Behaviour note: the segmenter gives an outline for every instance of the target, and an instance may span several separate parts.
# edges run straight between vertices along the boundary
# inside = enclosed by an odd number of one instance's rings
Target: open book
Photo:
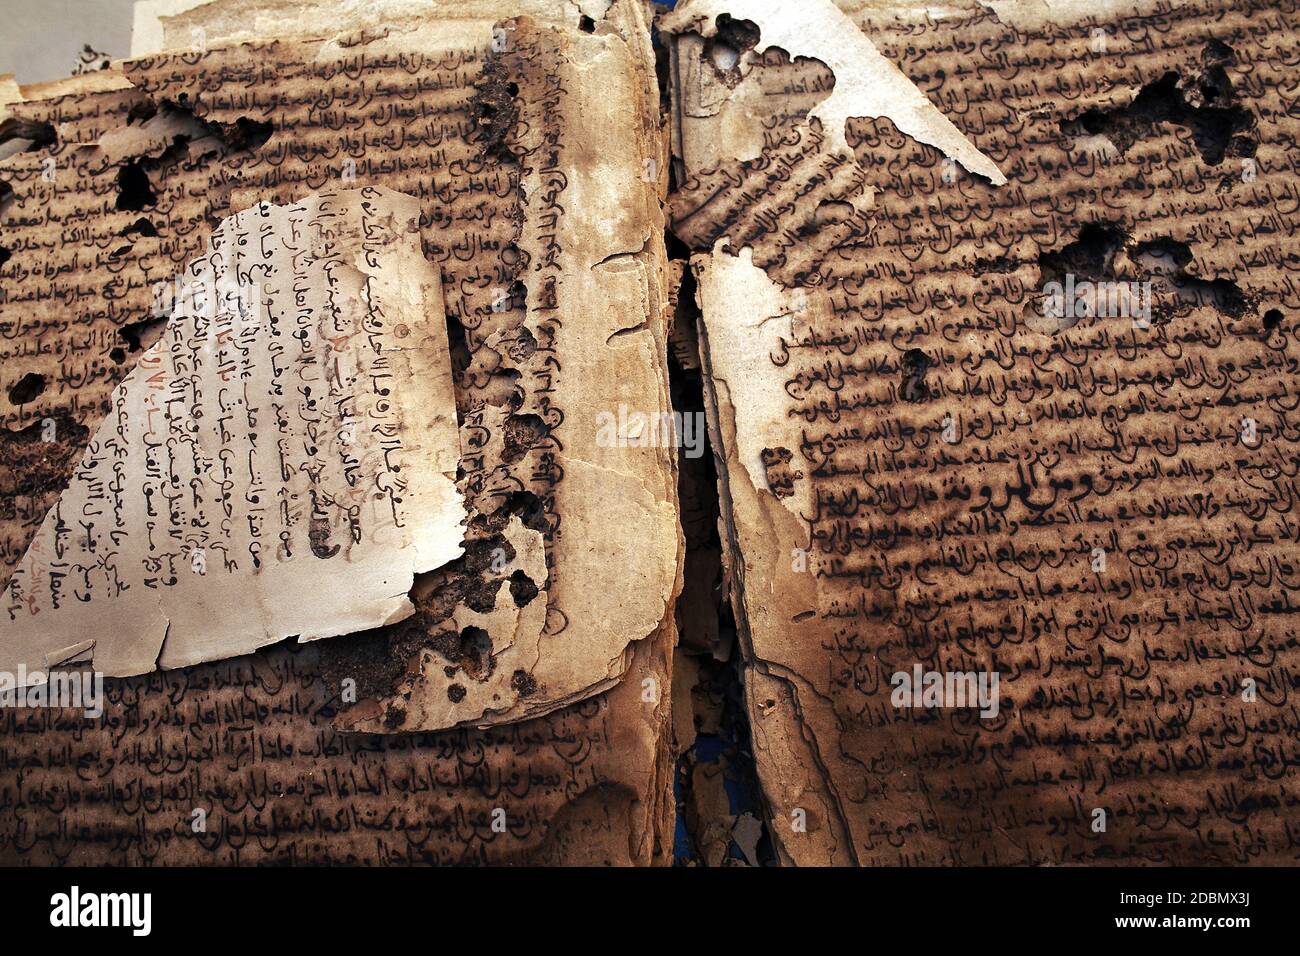
[[[960,0],[947,4],[682,0],[672,11],[631,0],[414,1],[145,0],[137,5],[133,55],[96,72],[36,86],[0,83],[0,577],[1,860],[13,863],[423,862],[661,864],[1251,863],[1294,860],[1298,715],[1290,702],[1296,647],[1295,243],[1294,14],[1257,4]]]

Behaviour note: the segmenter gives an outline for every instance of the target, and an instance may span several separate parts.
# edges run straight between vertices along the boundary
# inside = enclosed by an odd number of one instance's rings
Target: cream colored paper
[[[873,43],[829,0],[807,0],[796,7],[779,0],[685,0],[663,19],[664,30],[679,33],[690,29],[705,37],[715,34],[720,15],[756,24],[761,34],[755,51],[778,47],[793,57],[812,57],[824,63],[835,76],[835,86],[823,100],[812,107],[809,117],[822,121],[832,150],[848,149],[844,137],[844,123],[851,117],[889,117],[901,131],[937,148],[969,170],[985,177],[998,186],[1007,180],[994,162],[982,153],[935,107],[905,74],[878,51]],[[749,159],[753,155],[734,155],[735,159]],[[697,67],[702,72],[710,67],[707,63]]]
[[[259,205],[229,218],[212,234],[206,255],[188,264],[172,288],[162,287],[171,315],[166,328],[112,395],[112,411],[91,439],[69,486],[49,514],[4,591],[7,619],[0,623],[0,670],[26,668],[30,681],[93,645],[93,667],[115,677],[242,654],[292,635],[308,640],[344,634],[402,619],[414,611],[406,596],[416,575],[459,556],[463,512],[454,480],[459,451],[439,279],[420,254],[415,201],[377,188],[317,194],[291,206]]]

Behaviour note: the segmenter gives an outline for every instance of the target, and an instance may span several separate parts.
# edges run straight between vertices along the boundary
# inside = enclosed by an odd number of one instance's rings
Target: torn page
[[[660,202],[668,168],[645,15],[636,4],[539,4],[531,24],[494,5],[414,6],[407,21],[380,4],[357,4],[351,17],[296,18],[292,32],[226,41],[219,23],[247,28],[256,3],[197,7],[173,45],[117,67],[124,88],[19,105],[57,137],[0,169],[13,191],[3,224],[16,249],[8,266],[28,268],[34,255],[75,257],[118,278],[113,308],[99,310],[60,273],[53,288],[73,305],[73,325],[45,329],[76,372],[9,414],[22,439],[45,416],[60,420],[58,453],[78,457],[114,386],[152,343],[152,283],[192,257],[221,218],[263,202],[289,205],[326,187],[397,189],[419,199],[422,255],[440,274],[462,449],[455,477],[465,505],[461,557],[415,580],[410,618],[337,640],[278,644],[241,658],[108,683],[114,695],[96,724],[61,711],[4,711],[3,736],[32,770],[19,786],[3,786],[3,858],[92,862],[574,863],[646,865],[668,861],[672,844],[670,678],[681,541],[676,515],[674,449],[662,441],[605,441],[602,413],[634,412],[658,423],[670,409],[665,366],[669,309]],[[64,475],[57,457],[43,451],[13,477],[33,492],[22,514],[0,515],[3,539],[21,550]],[[144,780],[160,788],[162,803],[125,810],[96,796]],[[6,302],[4,318],[27,330],[45,316],[34,295]],[[181,779],[151,760],[203,736]],[[7,388],[39,359],[19,343],[0,366]],[[79,226],[54,239],[27,222],[38,207]],[[91,783],[51,756],[69,745],[97,769]],[[131,761],[118,759],[115,727],[139,724]],[[175,822],[205,808],[212,826],[201,838]],[[76,792],[77,810],[53,814],[48,794]],[[70,847],[55,835],[69,824],[95,836]],[[254,774],[217,755],[258,752]],[[164,715],[187,712],[184,735]],[[56,182],[41,178],[53,158]],[[593,106],[590,87],[610,98]]]
[[[459,556],[463,512],[454,480],[460,453],[439,277],[419,252],[418,205],[410,198],[370,188],[314,195],[291,207],[262,204],[224,220],[209,238],[207,254],[186,264],[173,288],[161,290],[169,316],[165,329],[111,395],[111,408],[5,588],[6,619],[0,622],[0,670],[25,670],[31,682],[90,647],[94,668],[114,677],[243,654],[292,635],[315,640],[403,619],[415,611],[406,596],[415,577]]]
[[[492,5],[458,7],[449,22],[432,25],[400,4],[357,14],[383,17],[384,34],[360,39],[365,73],[387,97],[395,84],[436,89],[426,110],[438,120],[437,133],[414,127],[437,151],[431,172],[464,207],[449,217],[428,217],[454,244],[433,247],[454,297],[447,307],[461,328],[468,354],[461,376],[463,479],[469,510],[465,560],[420,585],[427,606],[388,639],[404,674],[339,720],[342,727],[377,732],[499,722],[544,712],[610,687],[626,669],[632,642],[651,634],[668,612],[677,589],[679,549],[672,445],[655,440],[603,442],[599,422],[625,407],[657,424],[671,417],[664,356],[669,313],[658,192],[666,174],[651,56],[639,7],[613,4],[599,29],[579,30],[581,11],[569,4],[539,4],[539,18],[493,22]],[[293,109],[276,104],[283,129],[310,124],[320,83],[351,97],[353,80],[333,64],[355,57],[356,39],[343,46],[309,41],[286,58],[286,79],[312,73]],[[227,92],[201,93],[212,64],[190,64],[188,51],[151,60],[139,77],[155,96],[200,101],[204,115],[244,113],[246,105],[237,82]],[[223,4],[208,4],[165,24],[183,44],[187,25],[207,37],[246,36],[246,20],[226,19]],[[409,48],[445,50],[446,78],[410,81],[399,56]],[[423,175],[363,152],[348,167],[359,178]],[[231,81],[261,61],[246,47],[227,52]],[[628,552],[614,529],[633,525],[645,528],[647,547]],[[289,163],[254,172],[248,180],[283,189]],[[457,89],[463,118],[451,125],[447,97]],[[373,134],[384,144],[392,134],[378,111]],[[308,134],[325,142],[352,137],[321,128]],[[270,3],[259,7],[258,19],[283,15]],[[519,130],[545,130],[542,138],[518,139]],[[592,602],[592,593],[621,595],[618,601]],[[585,197],[577,206],[560,201],[571,194]]]
[[[890,117],[901,132],[939,149],[970,171],[1000,185],[1007,181],[994,162],[979,151],[898,67],[881,54],[869,38],[853,26],[852,21],[828,0],[821,0],[796,12],[778,0],[686,0],[663,18],[662,29],[672,33],[690,32],[703,39],[712,39],[704,56],[690,61],[685,75],[679,74],[681,105],[687,115],[709,114],[704,104],[726,98],[725,87],[745,80],[747,59],[775,46],[792,59],[817,59],[834,77],[823,98],[812,107],[807,118],[821,122],[832,151],[846,150],[845,123],[850,117]],[[750,113],[750,129],[764,128],[767,116]],[[738,160],[754,159],[759,153],[744,150],[729,157]]]
[[[773,17],[752,3],[712,4],[693,19],[689,2],[673,14],[675,77],[708,77],[676,88],[675,141],[686,174],[673,201],[674,230],[692,247],[702,321],[701,350],[719,472],[728,579],[747,665],[746,698],[771,835],[783,860],[805,864],[1248,863],[1293,860],[1295,724],[1287,702],[1295,662],[1294,477],[1295,256],[1279,237],[1292,231],[1296,126],[1287,108],[1294,15],[1265,4],[1190,3],[1101,20],[1073,15],[1036,27],[978,6],[933,19],[904,18],[905,6],[858,5],[872,41],[1008,180],[974,175],[954,150],[909,131],[907,110],[849,117],[843,129],[858,182],[846,185],[815,168],[825,148],[800,149],[829,131],[814,109],[848,78],[791,32],[809,12]],[[731,80],[696,61],[719,34],[760,47],[789,36],[793,49],[741,54]],[[771,127],[734,133],[754,114],[757,95],[768,98]]]
[[[54,278],[55,295],[74,296],[77,323],[49,328],[50,354],[67,356],[77,388],[48,389],[14,410],[15,432],[48,417],[66,423],[70,436],[103,416],[112,385],[136,359],[138,346],[151,334],[151,287],[202,238],[204,224],[261,201],[292,203],[327,182],[383,185],[420,198],[423,253],[441,271],[463,450],[457,476],[469,513],[463,532],[464,557],[418,589],[429,604],[388,637],[399,671],[349,718],[357,729],[391,731],[504,721],[547,711],[609,688],[627,668],[632,644],[650,635],[673,610],[680,548],[665,352],[669,309],[659,193],[667,174],[651,55],[640,8],[627,3],[613,5],[599,27],[581,30],[577,8],[555,6],[545,22],[492,20],[489,5],[437,24],[424,17],[322,39],[256,40],[226,47],[217,26],[224,4],[200,6],[202,44],[122,64],[128,89],[23,105],[31,121],[52,128],[55,142],[13,158],[15,222],[29,239],[93,261],[119,285],[111,310]],[[57,244],[25,215],[43,203],[88,224]],[[45,322],[35,276],[20,272],[34,291],[9,303],[16,328]],[[599,425],[622,409],[654,427],[606,442]],[[345,123],[321,107],[322,97],[345,103],[358,95],[369,105]],[[14,540],[48,503],[34,495],[14,521]],[[514,132],[520,113],[546,133],[526,142]],[[628,551],[616,529],[641,527],[645,546]],[[58,483],[63,465],[51,457],[40,487]],[[83,205],[105,203],[109,208],[88,217]],[[591,602],[592,593],[618,594],[619,600]],[[559,203],[577,189],[583,203]]]
[[[512,564],[498,569],[498,581],[522,574],[542,590],[547,614],[539,617],[507,597],[507,587],[425,627],[426,643],[394,699],[359,728],[440,726],[475,717],[526,716],[608,686],[622,674],[630,641],[649,633],[670,613],[678,585],[681,534],[676,512],[675,437],[666,373],[667,325],[670,316],[656,185],[660,160],[652,127],[627,131],[628,119],[644,116],[649,106],[629,46],[613,34],[562,31],[520,19],[507,23],[501,50],[490,59],[481,94],[494,119],[488,155],[518,158],[522,203],[513,291],[524,308],[521,321],[486,334],[472,359],[515,381],[523,401],[484,402],[465,417],[482,441],[472,478],[471,505],[486,515],[501,515],[511,501],[535,500],[540,514],[532,517],[534,547],[546,546],[549,574],[540,580]],[[462,646],[470,670],[448,681],[443,644]],[[478,667],[471,641],[492,638],[491,667]],[[636,527],[645,547],[628,548],[625,532]],[[506,560],[517,560],[521,547],[505,543]],[[510,475],[531,477],[522,488]]]
[[[856,160],[845,138],[848,122],[859,117],[890,117],[900,131],[941,149],[949,160],[1000,185],[1007,180],[994,162],[967,137],[829,1],[821,0],[809,9],[811,28],[800,17],[779,14],[771,3],[743,0],[724,12],[719,4],[687,2],[662,17],[661,28],[674,34],[671,57],[675,95],[673,119],[675,149],[682,162],[681,186],[671,198],[670,213],[674,233],[694,249],[710,249],[721,237],[754,250],[755,261],[781,282],[801,285],[831,249],[866,234],[875,194],[866,168]]]

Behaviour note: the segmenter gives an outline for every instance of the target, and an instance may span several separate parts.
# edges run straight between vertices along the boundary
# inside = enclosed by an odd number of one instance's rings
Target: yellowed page
[[[766,46],[818,11],[805,5],[772,16],[762,4],[714,3],[693,19],[690,0],[673,13],[676,76],[707,75],[707,83],[677,87],[677,144],[685,176],[670,203],[674,230],[695,250],[702,352],[719,465],[726,558],[746,668],[748,710],[772,836],[783,859],[800,864],[1277,863],[1292,859],[1290,671],[1295,667],[1294,364],[1293,206],[1296,126],[1288,108],[1295,16],[1265,4],[1178,4],[1120,19],[1110,8],[1052,3],[1046,22],[999,3],[891,26],[891,11],[854,3],[870,39],[1007,179],[974,176],[952,147],[919,134],[892,106],[848,118],[838,154],[822,112],[843,87],[831,53]],[[713,62],[719,41],[741,51],[736,61]]]
[[[454,480],[459,448],[439,277],[419,252],[418,206],[410,198],[372,189],[321,194],[292,206],[260,205],[227,219],[211,234],[207,254],[187,264],[171,293],[166,329],[114,391],[110,411],[5,588],[6,618],[0,622],[0,671],[24,671],[30,684],[42,681],[49,668],[76,656],[112,677],[243,654],[290,636],[311,639],[345,634],[401,619],[415,611],[406,596],[415,576],[459,556],[463,512]]]

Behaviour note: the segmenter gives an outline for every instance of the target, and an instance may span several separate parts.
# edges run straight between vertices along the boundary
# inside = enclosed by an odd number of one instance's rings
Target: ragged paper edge
[[[994,185],[1006,185],[1007,179],[993,161],[983,153],[894,65],[854,23],[828,0],[809,0],[794,7],[779,0],[687,0],[662,19],[663,30],[678,34],[692,32],[708,38],[717,34],[720,15],[757,24],[761,34],[755,51],[778,47],[792,58],[807,57],[823,62],[836,77],[832,92],[809,111],[809,119],[820,118],[832,148],[851,152],[846,139],[845,124],[852,117],[887,117],[901,132],[936,148],[974,173],[988,178]]]
[[[386,305],[405,302],[424,306],[411,321],[425,340],[387,352],[405,356],[410,374],[405,384],[421,388],[420,399],[409,403],[404,424],[408,439],[404,468],[409,484],[402,492],[410,534],[396,587],[381,603],[360,593],[348,606],[351,613],[332,618],[327,625],[309,630],[282,629],[278,637],[270,631],[259,647],[296,634],[300,642],[350,635],[375,626],[402,622],[416,611],[409,597],[416,575],[442,566],[463,554],[461,535],[465,512],[456,477],[461,451],[440,272],[424,258],[418,226],[420,216],[419,201],[412,196],[372,186],[356,189],[313,193],[291,205],[307,205],[353,194],[375,204],[384,203],[407,224],[404,241],[394,241],[379,256],[357,249],[348,266],[369,277],[368,291]],[[215,657],[203,647],[182,656],[165,644],[157,662],[163,668],[186,666],[233,655],[224,652]],[[290,600],[310,600],[310,595],[290,595]],[[221,228],[241,214],[237,213],[222,221]],[[402,564],[389,558],[389,567]]]
[[[117,69],[112,68],[54,80],[31,84],[18,84],[14,74],[0,74],[0,121],[5,120],[11,111],[9,107],[22,103],[49,100],[64,96],[109,92],[131,88],[132,84]]]
[[[664,183],[663,145],[654,112],[658,102],[648,44],[636,40],[649,34],[641,10],[625,0],[610,6],[609,33],[601,23],[592,37],[567,28],[571,38],[567,54],[573,115],[585,118],[589,134],[598,140],[628,126],[627,136],[602,152],[600,161],[565,171],[584,202],[570,206],[559,231],[569,264],[564,288],[573,303],[584,303],[591,343],[564,349],[566,333],[579,325],[570,316],[558,336],[567,374],[587,383],[582,403],[566,409],[566,424],[586,434],[565,438],[564,480],[556,489],[565,524],[553,554],[559,579],[555,594],[570,619],[566,632],[542,636],[541,653],[531,673],[549,693],[544,700],[521,700],[493,715],[495,723],[537,716],[606,691],[625,678],[637,643],[671,620],[682,582],[683,539],[677,512],[675,458],[668,449],[602,448],[595,442],[597,412],[616,409],[620,397],[662,412],[671,410],[667,377],[668,300],[661,200]],[[540,261],[545,253],[526,212],[520,245]],[[624,389],[635,377],[610,374],[620,362],[654,370],[630,393]],[[525,196],[544,194],[544,180],[535,172],[520,183]],[[641,543],[634,552],[628,551],[618,529],[637,528]],[[613,86],[599,77],[615,67],[619,82]],[[621,468],[627,455],[638,462],[635,467]],[[528,279],[531,304],[539,289]],[[647,159],[656,176],[646,177]]]
[[[581,198],[550,228],[535,222],[539,212],[525,200],[518,243],[534,262],[544,260],[547,228],[556,230],[564,269],[560,305],[566,319],[552,333],[568,384],[516,409],[519,414],[544,415],[551,406],[564,409],[555,463],[565,475],[554,491],[562,528],[550,544],[553,579],[529,570],[542,536],[514,526],[508,535],[518,566],[542,591],[531,603],[516,610],[501,590],[497,608],[483,615],[462,606],[427,627],[427,637],[472,628],[486,630],[492,640],[490,673],[481,679],[422,649],[392,693],[369,699],[335,722],[341,730],[386,733],[500,725],[538,717],[610,690],[625,679],[636,643],[671,619],[682,584],[683,539],[677,513],[675,460],[669,448],[601,447],[598,413],[614,411],[621,401],[646,411],[671,412],[667,374],[667,326],[670,318],[662,201],[667,166],[657,111],[659,100],[643,11],[628,0],[616,0],[606,18],[588,32],[519,18],[500,25],[507,38],[547,38],[563,51],[556,68],[568,78],[570,116],[580,118],[583,138],[564,165],[565,182]],[[551,322],[540,280],[523,274],[534,322]],[[551,185],[529,159],[520,186],[523,198],[543,196]],[[523,458],[524,472],[552,467],[535,450]],[[637,528],[639,547],[628,549],[619,529]],[[586,141],[608,144],[594,155],[583,146]],[[514,148],[537,149],[531,139]],[[509,73],[523,87],[527,77]]]
[[[131,49],[132,58],[204,44],[225,44],[275,38],[325,38],[363,29],[401,32],[428,29],[435,40],[446,43],[456,32],[469,37],[506,16],[528,15],[542,22],[576,25],[582,15],[599,22],[613,4],[613,0],[515,0],[506,6],[498,0],[464,0],[460,2],[432,2],[425,0],[222,0],[137,0],[134,9]],[[462,32],[461,22],[472,32]]]
[[[292,636],[307,640],[331,637],[402,620],[415,611],[407,596],[416,574],[439,566],[461,554],[460,527],[464,514],[454,475],[460,454],[440,279],[436,270],[426,264],[419,246],[417,201],[411,197],[383,188],[311,194],[292,206],[316,206],[357,193],[374,202],[388,202],[411,223],[405,247],[394,250],[415,263],[387,275],[358,249],[350,267],[369,276],[390,295],[402,295],[432,307],[433,312],[420,314],[421,324],[434,330],[434,347],[408,349],[414,380],[435,383],[442,374],[443,406],[422,408],[418,420],[406,423],[423,441],[409,449],[419,480],[405,492],[412,527],[402,553],[408,558],[404,569],[400,558],[386,561],[385,572],[395,571],[405,584],[382,583],[385,593],[370,593],[349,604],[355,616],[306,629],[272,624],[263,608],[263,633],[260,638],[245,632],[223,640],[220,636],[219,608],[195,608],[200,617],[215,610],[218,622],[211,633],[199,629],[188,635],[187,650],[168,649],[174,619],[165,608],[177,598],[165,589],[159,592],[156,608],[130,611],[106,598],[98,622],[99,635],[64,646],[71,618],[60,622],[53,649],[2,647],[11,671],[26,672],[25,684],[39,684],[46,678],[41,669],[91,661],[106,676],[120,677],[239,656]],[[148,368],[159,366],[169,338],[164,333],[116,389],[122,394],[147,387]],[[213,234],[240,228],[240,219],[261,219],[284,209],[263,204],[225,217]],[[36,560],[50,533],[45,529],[57,520],[58,505],[51,509],[19,567],[20,571]],[[99,426],[89,447],[113,445],[111,417]],[[288,606],[312,606],[312,594],[295,593],[282,596]],[[33,615],[32,635],[41,634],[40,619]],[[210,238],[203,256],[212,256],[214,246]],[[430,440],[435,436],[448,447],[434,447]],[[373,585],[377,568],[369,566]],[[233,583],[223,579],[218,582],[229,589]],[[257,598],[259,608],[267,596]]]
[[[744,676],[744,704],[748,717],[759,786],[769,817],[768,831],[781,862],[798,865],[850,865],[856,862],[847,819],[819,750],[820,742],[808,725],[802,701],[816,699],[814,688],[791,668],[781,663],[769,649],[793,646],[817,635],[799,632],[807,612],[818,605],[815,576],[790,572],[789,548],[809,545],[806,523],[778,499],[750,471],[758,450],[752,445],[764,431],[764,409],[749,404],[753,390],[737,401],[728,382],[743,381],[745,372],[723,374],[717,363],[736,360],[725,344],[710,339],[711,334],[726,330],[725,314],[709,325],[706,309],[725,299],[748,303],[746,296],[759,294],[746,333],[760,338],[765,314],[785,293],[750,262],[720,250],[692,258],[692,267],[698,276],[699,334],[707,421],[718,475],[719,525],[728,598],[733,608]],[[758,287],[771,283],[770,296],[762,296]],[[759,353],[767,347],[761,341],[747,351]],[[791,831],[796,814],[804,830]]]

